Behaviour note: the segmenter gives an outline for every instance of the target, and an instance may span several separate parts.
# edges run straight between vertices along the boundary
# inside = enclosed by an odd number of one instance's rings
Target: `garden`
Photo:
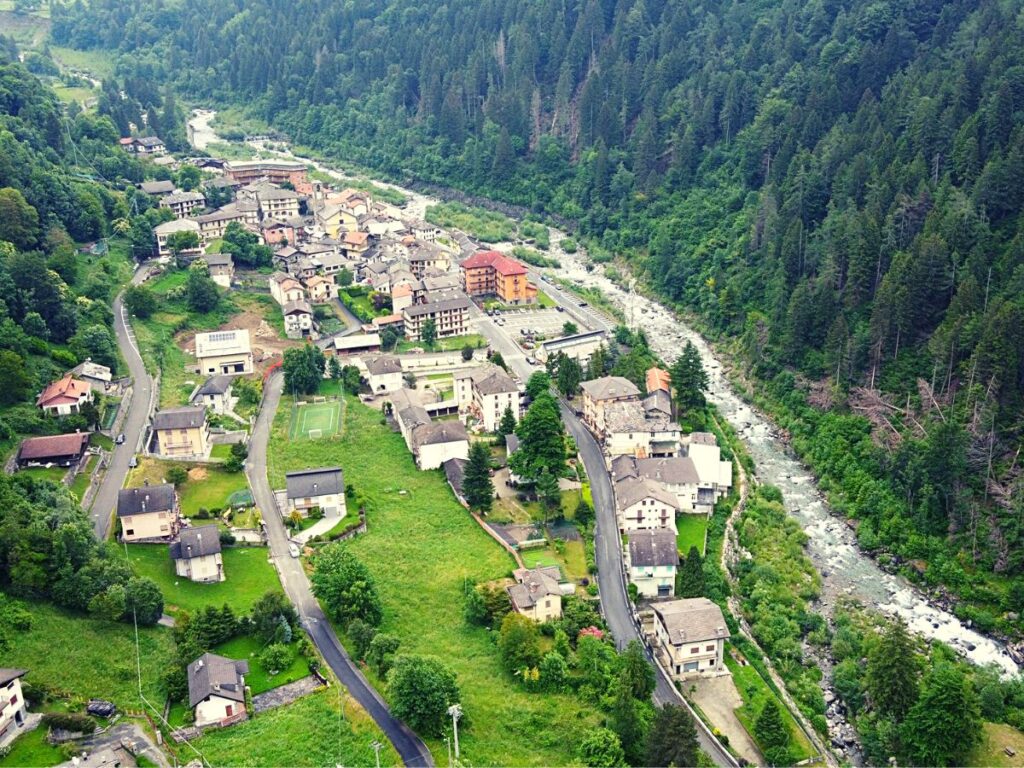
[[[191,465],[180,462],[165,461],[149,457],[139,459],[138,466],[131,470],[125,487],[141,487],[147,483],[151,485],[174,482],[178,495],[182,514],[187,517],[203,519],[201,509],[211,514],[213,510],[222,510],[234,495],[248,490],[247,480],[242,472],[230,472],[216,465]]]

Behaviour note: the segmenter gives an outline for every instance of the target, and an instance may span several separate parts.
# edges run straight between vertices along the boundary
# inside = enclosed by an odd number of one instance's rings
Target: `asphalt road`
[[[633,640],[643,641],[633,619],[625,582],[622,550],[616,517],[613,488],[602,450],[595,439],[569,407],[562,403],[561,410],[564,423],[576,442],[590,482],[596,515],[595,542],[595,557],[602,612],[619,650],[625,647]],[[698,725],[697,734],[700,746],[718,766],[736,767],[736,761],[710,732],[671,682],[660,665],[654,664],[657,674],[653,699],[657,705],[675,704],[688,708]],[[486,337],[511,369],[525,382],[532,372],[543,368],[527,364],[525,355],[503,328],[496,325],[490,317],[477,311],[474,321],[478,332]],[[531,270],[530,275],[553,300],[590,327],[608,329],[608,323],[594,311],[581,310],[576,300],[562,291],[555,290]],[[578,317],[585,312],[585,318]]]
[[[341,682],[370,715],[394,746],[406,766],[434,766],[433,760],[426,746],[411,729],[391,715],[386,703],[358,670],[342,646],[328,620],[312,593],[300,559],[291,557],[285,527],[270,486],[267,473],[267,450],[271,424],[278,407],[283,387],[283,375],[276,373],[265,383],[263,403],[252,432],[246,464],[246,474],[257,506],[263,513],[271,555],[288,597],[295,607],[310,637]]]
[[[128,372],[132,380],[133,393],[127,415],[120,430],[125,434],[125,442],[120,445],[115,445],[104,477],[94,497],[91,511],[96,537],[101,540],[107,537],[119,490],[123,487],[129,468],[129,460],[141,449],[154,395],[154,382],[146,371],[135,341],[120,294],[113,303],[114,327],[117,344],[128,366]],[[131,282],[134,286],[144,281],[149,271],[149,264],[143,264],[138,267]]]

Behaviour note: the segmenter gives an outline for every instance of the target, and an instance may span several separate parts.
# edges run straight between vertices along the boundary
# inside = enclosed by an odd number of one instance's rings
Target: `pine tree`
[[[469,457],[464,471],[462,491],[465,499],[470,508],[485,514],[489,512],[491,508],[494,494],[493,482],[490,476],[490,453],[485,443],[477,441],[473,443],[469,451]]]
[[[870,700],[879,713],[900,722],[918,699],[918,671],[911,639],[903,622],[897,619],[887,626],[879,642],[869,654],[866,670],[866,686]]]
[[[961,670],[950,662],[938,662],[931,670],[924,682],[920,697],[907,715],[903,731],[914,765],[964,765],[968,754],[981,738],[982,720],[978,697],[972,685]]]
[[[542,469],[536,480],[536,491],[539,499],[544,506],[546,510],[556,509],[560,503],[560,492],[558,486],[558,479],[546,469]]]
[[[507,128],[503,127],[496,144],[492,168],[492,178],[497,183],[503,183],[511,179],[515,171],[515,163],[516,159],[509,132]]]
[[[511,405],[507,405],[502,415],[499,425],[498,434],[503,444],[506,436],[515,432],[516,424],[516,417],[512,410]]]
[[[677,571],[676,598],[692,598],[704,596],[705,588],[705,582],[702,559],[698,549],[692,545],[687,555],[681,562]]]
[[[648,735],[646,756],[644,764],[648,766],[692,766],[697,765],[698,746],[695,726],[692,717],[682,706],[668,705],[658,710]]]
[[[670,369],[671,382],[675,392],[677,409],[682,414],[687,414],[692,411],[698,411],[704,408],[705,402],[704,394],[708,386],[708,379],[696,347],[688,340],[679,358],[674,362]]]
[[[520,441],[520,446],[510,459],[510,466],[516,474],[529,480],[536,480],[544,469],[556,479],[563,474],[565,463],[565,430],[554,398],[548,393],[544,392],[535,399],[515,429]]]
[[[772,765],[788,765],[788,758],[790,739],[790,734],[783,720],[781,712],[774,698],[767,698],[754,724],[754,734],[767,761]]]

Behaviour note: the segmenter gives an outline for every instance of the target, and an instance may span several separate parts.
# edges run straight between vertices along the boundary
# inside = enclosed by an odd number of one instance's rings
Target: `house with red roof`
[[[66,415],[79,412],[82,405],[89,401],[92,397],[90,385],[86,382],[75,379],[69,374],[61,379],[49,384],[38,397],[36,405],[45,412],[54,415]]]
[[[537,299],[537,287],[527,280],[527,268],[521,263],[497,251],[482,251],[471,256],[461,264],[463,289],[470,297],[496,297],[506,304],[523,304],[534,303]]]

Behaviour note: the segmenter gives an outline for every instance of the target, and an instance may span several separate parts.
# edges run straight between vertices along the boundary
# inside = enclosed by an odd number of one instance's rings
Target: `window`
[[[695,654],[700,652],[700,650],[699,646],[695,647],[691,647],[690,652],[691,654]]]
[[[715,645],[709,645],[705,647],[706,652],[714,652],[715,650]]]
[[[125,531],[125,535],[129,536],[133,536],[134,534],[134,530],[132,529],[128,529]]]

